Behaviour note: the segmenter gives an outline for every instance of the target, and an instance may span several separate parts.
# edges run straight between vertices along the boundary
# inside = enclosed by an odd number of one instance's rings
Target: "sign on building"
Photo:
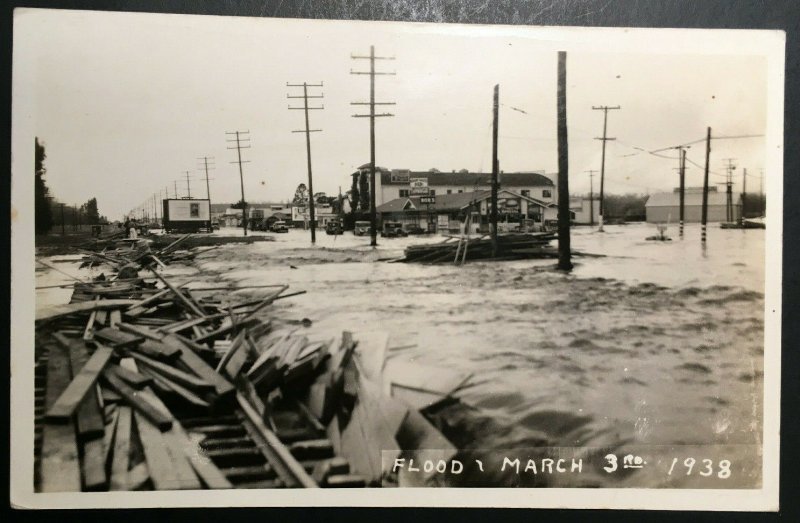
[[[410,176],[410,170],[406,169],[394,169],[391,171],[390,180],[392,182],[401,183],[405,183],[409,182]]]
[[[420,198],[420,202],[421,204],[425,204],[432,205],[436,203],[436,197],[434,196],[429,195],[425,196],[421,196]]]
[[[409,178],[410,192],[411,195],[425,195],[429,194],[428,179],[426,178]]]
[[[437,228],[441,230],[449,229],[449,216],[445,214],[438,214]]]

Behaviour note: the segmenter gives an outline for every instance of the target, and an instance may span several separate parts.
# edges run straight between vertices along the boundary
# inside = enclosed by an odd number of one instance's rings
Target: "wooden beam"
[[[68,423],[83,399],[93,387],[101,373],[108,363],[112,354],[112,349],[100,345],[86,364],[64,390],[63,392],[49,409],[46,416],[48,420],[64,423]]]

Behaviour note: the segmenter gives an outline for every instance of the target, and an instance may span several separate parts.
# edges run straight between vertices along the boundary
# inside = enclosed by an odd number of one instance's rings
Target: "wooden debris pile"
[[[452,235],[441,242],[435,243],[412,245],[405,249],[405,257],[397,261],[434,264],[439,263],[462,263],[468,260],[480,260],[492,258],[492,242],[488,235],[483,235],[475,238],[460,238]],[[557,257],[557,251],[548,244],[555,238],[555,232],[539,232],[537,233],[510,233],[498,235],[498,251],[495,259],[507,260],[533,258],[548,258]]]
[[[451,460],[457,451],[418,411],[425,408],[424,388],[418,383],[393,398],[394,388],[382,385],[386,345],[367,351],[346,331],[340,339],[313,339],[305,328],[265,315],[270,304],[298,293],[287,293],[288,286],[271,286],[259,299],[235,305],[220,300],[215,292],[233,290],[217,286],[190,289],[159,272],[157,266],[175,261],[174,250],[131,253],[107,246],[100,259],[114,270],[137,265],[147,277],[116,278],[75,284],[71,303],[36,311],[36,489],[42,492],[169,489],[307,487],[354,487],[387,484],[413,485],[430,478],[394,476],[388,471],[395,456],[422,456],[434,452],[440,459]],[[449,391],[439,391],[440,399],[449,397]]]

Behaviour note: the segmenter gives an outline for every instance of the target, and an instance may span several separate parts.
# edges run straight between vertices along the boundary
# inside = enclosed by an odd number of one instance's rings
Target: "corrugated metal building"
[[[673,192],[656,193],[650,196],[645,205],[647,222],[654,223],[679,223],[679,189],[675,188]],[[717,222],[738,221],[741,214],[741,194],[732,194],[732,219],[729,220],[727,206],[727,196],[725,192],[719,192],[716,187],[709,187],[707,219],[708,222]],[[685,188],[684,199],[684,223],[700,223],[701,219],[703,191],[702,187]]]

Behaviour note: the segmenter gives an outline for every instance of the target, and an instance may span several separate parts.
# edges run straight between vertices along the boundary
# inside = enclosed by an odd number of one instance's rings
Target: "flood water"
[[[764,230],[723,230],[711,225],[706,249],[701,249],[699,226],[689,225],[682,241],[675,226],[668,230],[673,242],[644,241],[656,231],[650,224],[608,226],[603,234],[586,227],[572,230],[573,250],[601,256],[575,256],[575,269],[569,275],[554,270],[554,260],[468,263],[465,267],[380,262],[402,255],[404,246],[442,238],[379,239],[379,248],[371,248],[367,237],[317,235],[317,247],[311,247],[308,232],[296,230],[275,236],[277,241],[225,246],[198,257],[196,264],[205,272],[242,285],[286,284],[308,293],[275,303],[269,314],[289,319],[310,318],[314,335],[340,335],[342,330],[388,332],[391,346],[414,346],[391,353],[392,357],[473,374],[469,386],[460,393],[463,407],[442,414],[444,432],[469,457],[490,462],[513,450],[552,447],[616,449],[621,452],[656,449],[659,461],[688,455],[731,459],[736,473],[726,487],[759,487],[760,444],[762,425]],[[652,472],[610,476],[595,468],[575,478],[524,478],[511,474],[469,474],[448,479],[449,484],[477,486],[545,485],[554,486],[696,486],[695,476],[666,476]],[[242,234],[228,228],[216,234]]]
[[[701,249],[699,225],[687,226],[682,241],[675,226],[668,230],[673,242],[644,241],[656,231],[651,224],[608,226],[603,234],[586,227],[572,230],[573,250],[604,257],[575,257],[576,269],[568,275],[553,270],[553,260],[470,263],[463,267],[378,262],[400,255],[408,244],[441,240],[425,238],[381,239],[377,249],[369,248],[369,238],[317,234],[317,247],[311,249],[308,232],[292,231],[271,242],[225,247],[203,257],[200,267],[242,284],[286,283],[309,293],[276,304],[279,316],[312,319],[314,332],[388,331],[392,346],[416,345],[392,356],[474,374],[470,385],[459,397],[471,408],[450,414],[448,435],[459,446],[490,460],[504,449],[552,447],[653,448],[717,448],[742,469],[734,486],[759,486],[758,465],[762,418],[764,230],[723,230],[711,225],[706,249]],[[580,480],[584,485],[642,486],[627,475],[613,481],[584,473]],[[683,486],[693,479],[653,477],[646,486]],[[524,484],[517,476],[478,479],[477,484],[505,485]],[[476,479],[454,478],[456,485]],[[672,459],[666,450],[659,459]]]

